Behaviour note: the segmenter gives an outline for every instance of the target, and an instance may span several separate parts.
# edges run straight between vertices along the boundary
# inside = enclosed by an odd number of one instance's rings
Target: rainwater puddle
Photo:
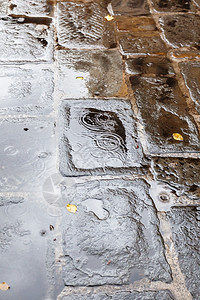
[[[108,218],[109,214],[109,212],[105,209],[103,207],[103,202],[102,200],[94,199],[86,199],[88,200],[82,201],[82,204],[87,207],[87,209],[89,212],[93,212],[98,219],[103,220]]]

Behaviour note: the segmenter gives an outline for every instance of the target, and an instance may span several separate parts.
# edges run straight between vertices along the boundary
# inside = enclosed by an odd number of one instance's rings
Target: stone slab
[[[143,57],[128,59],[125,62],[126,67],[126,71],[128,74],[135,75],[143,75],[145,74],[164,77],[174,76],[175,74],[173,67],[170,61],[165,57],[161,57],[157,56],[158,57],[146,56],[148,57]]]
[[[198,113],[200,113],[200,62],[190,62],[186,63],[181,63],[180,65],[182,73],[183,76],[186,83],[186,85],[189,90],[190,96],[194,103],[194,105]]]
[[[182,193],[186,192],[188,196],[199,200],[200,196],[200,182],[199,178],[200,170],[200,159],[180,158],[171,158],[167,157],[163,158],[159,157],[153,160],[154,175],[155,175],[157,180],[160,180],[168,183],[172,186],[178,188],[177,193]]]
[[[54,83],[53,82],[53,72],[47,68],[38,66],[32,66],[28,66],[18,67],[9,66],[3,67],[0,66],[0,83],[1,87],[0,96],[0,114],[17,114],[21,113],[34,114],[39,114],[50,113],[53,109],[53,100],[52,96]]]
[[[170,221],[173,234],[173,238],[175,243],[175,246],[178,256],[179,263],[181,270],[185,277],[186,285],[194,300],[198,300],[200,293],[200,285],[199,287],[200,276],[199,272],[200,266],[200,249],[199,245],[200,229],[200,206],[196,207],[186,207],[185,208],[175,207],[170,211],[172,212],[167,213],[169,221]]]
[[[176,79],[172,78],[155,78],[147,77],[131,76],[130,81],[140,113],[145,132],[145,137],[148,149],[151,154],[174,153],[182,153],[187,152],[191,153],[200,151],[198,130],[191,115],[189,115],[186,101],[179,88]],[[173,139],[173,133],[178,133],[182,135],[183,141]]]
[[[123,15],[127,16],[144,15],[149,15],[150,13],[149,6],[147,0],[112,0],[111,2],[113,13],[114,11],[114,15]]]
[[[57,51],[58,71],[58,80],[56,89],[58,92],[61,99],[72,98],[94,97],[95,96],[111,97],[116,95],[120,89],[123,83],[123,65],[121,56],[118,51],[113,49],[113,50],[102,51],[98,50],[83,51],[77,50],[61,50]]]
[[[156,24],[153,18],[151,17],[142,16],[140,17],[125,17],[127,18],[122,17],[118,17],[116,18],[116,22],[117,30],[125,32],[126,31],[134,33],[138,32],[142,33],[145,32],[149,32],[156,31],[157,29]]]
[[[1,300],[31,299],[30,300],[56,299],[56,295],[54,293],[58,286],[54,287],[59,281],[57,272],[57,278],[52,280],[54,281],[53,285],[50,278],[53,278],[51,271],[54,267],[51,262],[55,260],[53,249],[53,240],[55,233],[50,231],[49,226],[51,224],[55,224],[52,217],[48,216],[43,200],[38,193],[30,196],[22,197],[15,196],[11,197],[4,196],[0,198],[4,204],[2,207],[0,204],[0,254],[2,258],[0,262],[1,276],[1,281],[5,280],[5,281],[11,288],[5,292],[1,291]],[[52,245],[52,252],[50,251]]]
[[[52,60],[53,50],[52,45],[53,39],[53,35],[50,24],[51,20],[36,18],[23,17],[21,18],[4,18],[0,20],[0,25],[1,29],[0,36],[1,41],[0,46],[0,63],[27,62],[25,61],[34,62],[44,62]]]
[[[42,190],[42,185],[46,178],[50,176],[51,172],[55,172],[56,157],[55,154],[56,147],[55,143],[54,124],[52,120],[39,119],[33,118],[18,118],[16,117],[12,119],[1,119],[0,124],[0,138],[1,142],[0,155],[1,175],[0,180],[0,188],[1,192],[40,191]]]
[[[164,0],[151,0],[153,5],[153,9],[158,12],[187,12],[192,10],[193,12],[194,8],[193,3],[191,0],[182,0],[184,1],[176,0],[170,0],[172,1]]]
[[[132,283],[146,277],[151,280],[156,281],[171,282],[171,271],[165,257],[165,251],[159,229],[159,221],[157,217],[155,208],[149,195],[149,185],[144,181],[140,179],[132,181],[118,179],[114,180],[107,180],[93,181],[75,185],[68,187],[63,186],[63,200],[77,206],[77,211],[74,215],[66,210],[66,216],[62,218],[63,238],[63,278],[66,286],[93,286],[109,284],[115,284],[119,285]]]
[[[191,27],[195,29],[200,27],[200,16],[192,14],[187,14],[189,15],[170,15],[160,18],[160,22],[162,29],[164,35],[166,40],[171,46],[175,48],[182,47],[196,47],[200,47],[199,41],[200,39],[200,35],[199,30],[191,30]]]
[[[172,296],[170,292],[166,291],[146,291],[142,292],[132,291],[122,291],[110,292],[106,291],[98,292],[91,292],[87,290],[87,293],[86,291],[81,293],[76,291],[72,294],[71,292],[69,295],[59,297],[57,300],[75,300],[79,299],[80,300],[108,300],[112,299],[113,300],[148,300],[152,299],[157,300],[172,300],[176,299]]]
[[[119,42],[120,46],[121,53],[124,55],[150,55],[148,54],[155,55],[166,55],[167,51],[167,49],[164,43],[161,39],[159,33],[155,32],[147,32],[145,33],[139,33],[135,34],[125,33],[118,33]]]
[[[92,3],[91,2],[87,3],[64,2],[60,2],[58,5],[58,23],[57,28],[58,40],[58,44],[63,47],[68,48],[84,48],[82,49],[89,48],[113,48],[114,44],[116,48],[116,41],[115,39],[113,23],[105,20],[105,16],[108,15],[108,11],[96,2]]]
[[[62,119],[60,126],[61,137],[60,146],[60,170],[63,176],[73,176],[97,174],[119,174],[141,172],[146,163],[143,159],[142,149],[136,133],[136,124],[133,115],[130,102],[125,100],[94,100],[69,100],[63,101],[60,118]]]
[[[0,15],[1,17],[6,15],[7,12],[8,0],[0,0]]]
[[[36,16],[41,16],[52,15],[53,11],[53,4],[54,0],[10,0],[9,2],[9,6],[8,13],[10,14],[17,15]]]

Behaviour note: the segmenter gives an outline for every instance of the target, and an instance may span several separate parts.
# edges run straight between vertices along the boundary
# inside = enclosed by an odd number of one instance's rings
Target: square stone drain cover
[[[143,154],[141,145],[138,141],[136,130],[136,124],[130,102],[125,100],[113,100],[64,100],[61,111],[61,131],[60,154],[60,170],[63,176],[73,176],[97,174],[97,175],[141,172],[142,166],[144,167]]]

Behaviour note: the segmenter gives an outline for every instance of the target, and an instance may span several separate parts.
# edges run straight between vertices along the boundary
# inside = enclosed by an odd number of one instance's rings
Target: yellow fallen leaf
[[[66,206],[68,211],[72,213],[76,213],[77,209],[77,206],[72,204],[67,204]]]
[[[110,15],[107,15],[106,17],[105,15],[105,19],[108,21],[110,21],[114,19],[114,17]]]
[[[183,141],[183,136],[181,134],[177,133],[173,133],[173,136],[174,140],[181,141]]]
[[[85,79],[81,76],[77,76],[79,77],[76,77],[76,79],[81,80]]]
[[[9,289],[10,289],[10,287],[6,282],[2,282],[1,284],[0,282],[0,290],[5,291]]]

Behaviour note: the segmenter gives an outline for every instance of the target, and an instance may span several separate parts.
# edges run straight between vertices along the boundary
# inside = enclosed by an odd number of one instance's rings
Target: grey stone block
[[[170,15],[160,18],[161,27],[165,37],[169,44],[175,48],[182,47],[198,47],[200,46],[199,42],[200,38],[199,30],[191,30],[191,28],[199,28],[200,24],[200,16],[194,14],[190,14],[186,15],[187,14],[183,15]]]
[[[200,151],[198,130],[192,116],[188,113],[188,109],[186,101],[179,88],[176,79],[172,78],[158,78],[131,76],[130,80],[141,116],[145,131],[148,150],[151,154],[174,153],[194,152],[198,152]],[[183,138],[183,140],[175,140],[173,137],[174,132],[180,134]]]
[[[200,267],[200,249],[199,245],[200,229],[200,207],[194,207],[187,207],[183,208],[175,207],[167,214],[172,228],[173,236],[181,270],[185,277],[186,285],[192,296],[194,300],[198,300],[200,293],[199,283],[200,279],[199,271]]]
[[[105,180],[89,182],[68,187],[63,187],[63,199],[66,203],[71,203],[77,205],[77,212],[74,214],[66,211],[66,215],[63,219],[62,223],[63,231],[63,243],[64,257],[63,276],[65,285],[80,286],[84,285],[89,286],[107,284],[128,284],[146,277],[151,280],[155,281],[159,280],[165,282],[171,282],[171,271],[165,257],[165,252],[161,236],[159,230],[159,221],[157,217],[155,208],[149,195],[149,185],[144,181],[139,179],[132,181],[122,180]]]
[[[51,15],[53,11],[53,1],[51,0],[10,0],[9,3],[9,13],[11,14],[18,15],[37,16],[42,16]]]
[[[198,113],[200,113],[200,71],[200,64],[199,62],[195,62],[191,63],[192,62],[188,62],[186,63],[181,63],[180,65],[183,77],[184,77],[185,81],[190,93],[191,99],[193,100],[194,104],[195,107]]]
[[[38,66],[29,66],[23,67],[15,67],[11,66],[1,67],[0,65],[0,84],[2,88],[0,92],[0,114],[20,114],[24,113],[31,114],[39,114],[50,113],[53,109],[53,99],[52,97],[54,84],[53,81],[53,72],[47,68]]]
[[[125,100],[94,100],[69,100],[63,101],[61,112],[61,118],[60,129],[61,133],[60,150],[60,170],[63,176],[73,176],[97,174],[99,175],[112,174],[131,174],[135,172],[141,172],[146,163],[143,158],[142,149],[136,133],[136,124],[133,115],[130,102]]]
[[[174,298],[169,291],[147,291],[143,292],[131,291],[119,291],[111,293],[107,292],[89,293],[90,292],[83,294],[73,294],[62,297],[61,300],[78,300],[76,299],[83,300],[111,300],[109,299],[116,300],[153,300],[151,299],[158,300],[173,300]]]
[[[89,50],[91,51],[83,50],[84,51],[76,50],[61,50],[57,51],[58,71],[58,81],[56,89],[62,99],[71,98],[100,96],[105,97],[113,97],[120,89],[123,82],[123,68],[122,59],[119,51],[113,49],[105,51],[99,50]]]
[[[53,43],[53,35],[51,30],[50,25],[51,20],[49,18],[44,24],[44,20],[39,18],[34,18],[23,17],[19,18],[4,18],[0,20],[0,24],[1,28],[0,37],[1,41],[0,46],[0,63],[23,62],[46,62],[52,60],[53,50],[52,41]]]
[[[142,15],[149,15],[150,13],[148,2],[145,0],[112,0],[111,3],[114,14],[117,15],[133,16]]]
[[[114,27],[108,22],[104,19],[108,12],[107,10],[102,7],[102,6],[95,2],[82,3],[68,2],[59,2],[58,5],[58,24],[57,28],[58,34],[58,41],[59,45],[68,48],[79,48],[77,49],[86,48],[113,48],[113,43],[115,43]]]
[[[12,119],[1,119],[0,126],[0,137],[1,141],[0,156],[1,173],[0,182],[0,190],[5,192],[12,191],[42,191],[42,183],[50,176],[51,172],[55,172],[55,148],[56,150],[53,122],[52,120],[29,118],[18,118],[16,117]]]

